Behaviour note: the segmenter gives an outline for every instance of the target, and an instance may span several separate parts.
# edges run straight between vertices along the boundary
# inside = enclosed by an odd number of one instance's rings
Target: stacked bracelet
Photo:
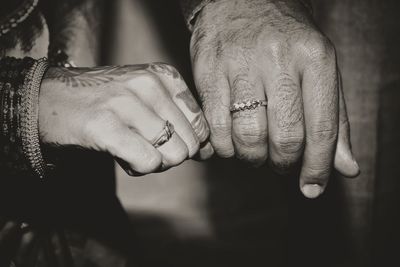
[[[35,63],[25,78],[23,89],[21,104],[22,109],[20,113],[21,117],[21,137],[24,154],[33,170],[40,178],[44,178],[45,172],[45,163],[41,152],[39,140],[38,118],[39,114],[39,92],[42,79],[48,68],[48,64],[47,59],[43,58],[35,62]]]
[[[18,59],[7,57],[0,60],[0,145],[2,157],[0,164],[5,167],[7,172],[11,174],[20,173],[27,171],[33,172],[38,177],[43,178],[45,174],[45,164],[40,149],[39,143],[38,120],[39,90],[42,78],[48,66],[46,59],[40,59],[36,61],[31,58]]]

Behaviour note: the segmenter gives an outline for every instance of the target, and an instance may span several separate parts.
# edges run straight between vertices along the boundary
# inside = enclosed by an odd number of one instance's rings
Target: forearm
[[[224,1],[222,0],[180,0],[181,5],[183,13],[189,29],[191,30],[194,24],[195,19],[200,11],[201,11],[203,7],[212,2],[220,1]],[[292,1],[296,1],[302,3],[305,7],[311,11],[312,11],[312,5],[311,0],[289,0]],[[272,0],[265,0],[268,1],[274,1]],[[242,0],[245,1],[247,0]]]

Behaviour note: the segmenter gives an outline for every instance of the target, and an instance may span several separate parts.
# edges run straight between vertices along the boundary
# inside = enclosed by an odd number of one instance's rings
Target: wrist
[[[245,18],[249,18],[254,17],[255,13],[268,9],[273,9],[276,4],[274,0],[242,0],[238,1],[226,0],[205,0],[200,3],[193,11],[191,15],[188,20],[188,25],[190,30],[193,31],[197,26],[199,20],[213,21],[212,22],[214,25],[218,23],[219,20],[224,19],[227,15],[231,16],[235,14],[238,16]],[[304,7],[311,15],[313,12],[312,4],[311,0],[286,0],[286,5],[293,8],[298,10],[299,8]],[[209,12],[212,15],[209,18]]]
[[[10,161],[15,170],[21,172],[28,170],[32,171],[38,177],[43,178],[45,171],[45,165],[40,148],[38,132],[38,122],[39,90],[42,78],[47,69],[47,60],[44,58],[37,60],[30,58],[19,59],[7,57],[0,60],[1,76],[0,74],[1,93],[0,98],[2,106],[1,113],[1,124],[0,139],[3,146],[2,151],[6,164]]]

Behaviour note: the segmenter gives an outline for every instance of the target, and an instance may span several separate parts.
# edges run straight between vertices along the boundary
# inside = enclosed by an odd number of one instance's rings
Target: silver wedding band
[[[234,103],[230,108],[230,111],[233,113],[241,111],[249,110],[253,110],[259,107],[263,106],[267,106],[268,102],[265,100],[248,100],[250,101],[238,102]]]
[[[166,120],[165,125],[160,134],[156,137],[152,143],[152,145],[156,148],[160,147],[161,146],[170,140],[175,131],[174,128],[173,124],[171,124],[168,120],[167,122]]]

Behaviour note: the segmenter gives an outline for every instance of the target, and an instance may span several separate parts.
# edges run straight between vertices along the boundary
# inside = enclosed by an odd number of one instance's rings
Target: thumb
[[[350,134],[350,127],[344,97],[343,91],[342,80],[339,72],[339,123],[338,138],[335,156],[334,161],[334,166],[337,171],[341,174],[346,177],[351,178],[358,176],[360,172],[360,169],[358,164],[354,157],[351,147]]]

